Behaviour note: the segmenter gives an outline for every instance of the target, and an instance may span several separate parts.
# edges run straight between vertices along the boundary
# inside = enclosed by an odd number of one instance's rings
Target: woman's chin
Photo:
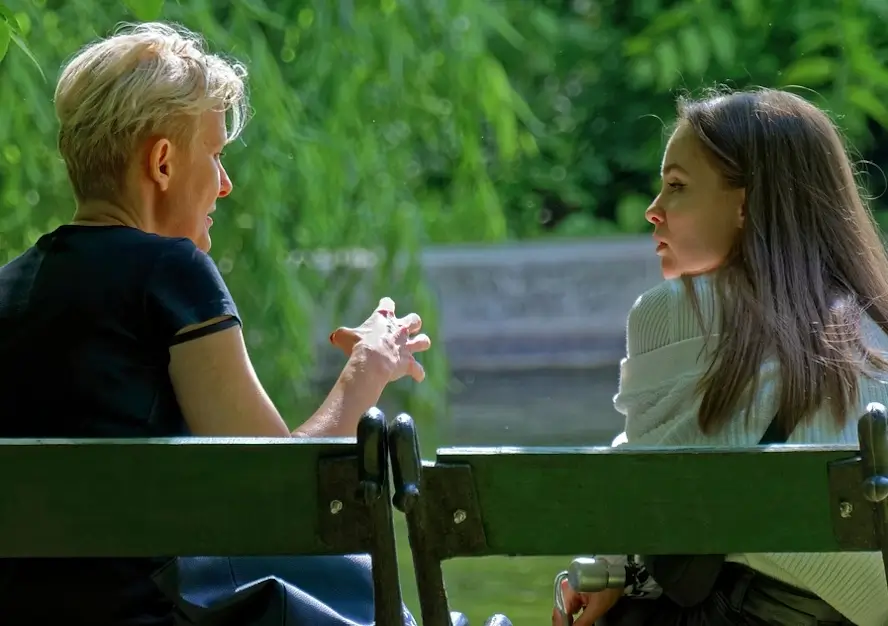
[[[205,253],[208,253],[211,247],[211,238],[208,229],[193,236],[189,237],[196,247]]]

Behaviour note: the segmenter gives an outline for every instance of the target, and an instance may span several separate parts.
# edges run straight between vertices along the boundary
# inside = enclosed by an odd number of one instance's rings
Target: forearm
[[[362,414],[377,403],[387,381],[378,381],[367,375],[357,363],[349,360],[330,392],[320,407],[310,418],[291,433],[295,437],[355,437],[358,420]]]

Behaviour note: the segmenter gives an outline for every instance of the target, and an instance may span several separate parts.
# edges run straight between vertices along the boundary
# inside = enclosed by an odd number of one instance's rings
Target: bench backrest
[[[206,439],[202,438],[98,440],[0,440],[0,557],[244,556],[370,554],[372,558],[376,623],[385,626],[402,623],[402,608],[389,489],[385,416],[374,408],[362,417],[356,439],[303,440],[299,439]]]
[[[634,554],[694,554],[760,552],[822,552],[878,549],[871,541],[844,541],[833,525],[835,519],[851,527],[858,517],[872,524],[871,506],[860,504],[861,471],[840,473],[841,463],[857,456],[857,447],[776,446],[734,450],[700,449],[625,450],[608,448],[547,449],[543,448],[456,448],[439,450],[436,463],[423,469],[427,515],[451,522],[452,544],[444,547],[443,558],[488,554],[515,555]],[[485,534],[483,544],[470,535],[480,530]],[[454,479],[470,480],[472,485],[455,484]],[[831,468],[833,482],[843,482],[831,489]],[[833,513],[851,513],[847,519]],[[453,517],[466,518],[457,525]]]
[[[0,440],[0,556],[126,556],[322,554],[341,553],[350,547],[323,535],[321,518],[330,516],[330,503],[320,501],[318,467],[326,459],[356,457],[354,442],[331,440],[316,443],[294,440],[180,438],[143,440]],[[344,486],[341,501],[348,501],[353,484]]]
[[[746,449],[682,448],[659,449],[595,448],[451,448],[438,450],[436,462],[419,464],[416,428],[409,416],[399,416],[389,433],[395,481],[395,503],[406,515],[425,626],[446,625],[447,602],[440,562],[448,558],[492,555],[711,554],[770,552],[888,551],[888,533],[888,414],[882,405],[872,405],[859,423],[861,450],[854,446],[758,446]]]

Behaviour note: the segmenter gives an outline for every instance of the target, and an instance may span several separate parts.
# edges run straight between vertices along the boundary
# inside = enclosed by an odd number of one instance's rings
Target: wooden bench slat
[[[436,466],[470,465],[487,544],[484,554],[531,555],[711,553],[840,551],[833,527],[828,464],[858,455],[856,447],[778,446],[745,449],[683,448],[634,450],[605,448],[454,448],[438,450]],[[430,515],[452,518],[453,511],[434,511]],[[857,511],[857,515],[872,515],[871,509]],[[470,551],[460,556],[478,555]]]
[[[318,462],[323,458],[355,455],[354,440],[208,439],[190,438],[172,439],[82,440],[0,440],[0,556],[107,556],[335,554],[319,537]]]

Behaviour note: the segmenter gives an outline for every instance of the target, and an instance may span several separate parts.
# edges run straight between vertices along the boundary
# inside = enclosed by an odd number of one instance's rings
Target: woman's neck
[[[102,200],[90,200],[79,203],[72,219],[71,224],[89,226],[104,226],[121,225],[144,230],[143,220],[139,218],[137,212],[130,210],[124,205]]]

